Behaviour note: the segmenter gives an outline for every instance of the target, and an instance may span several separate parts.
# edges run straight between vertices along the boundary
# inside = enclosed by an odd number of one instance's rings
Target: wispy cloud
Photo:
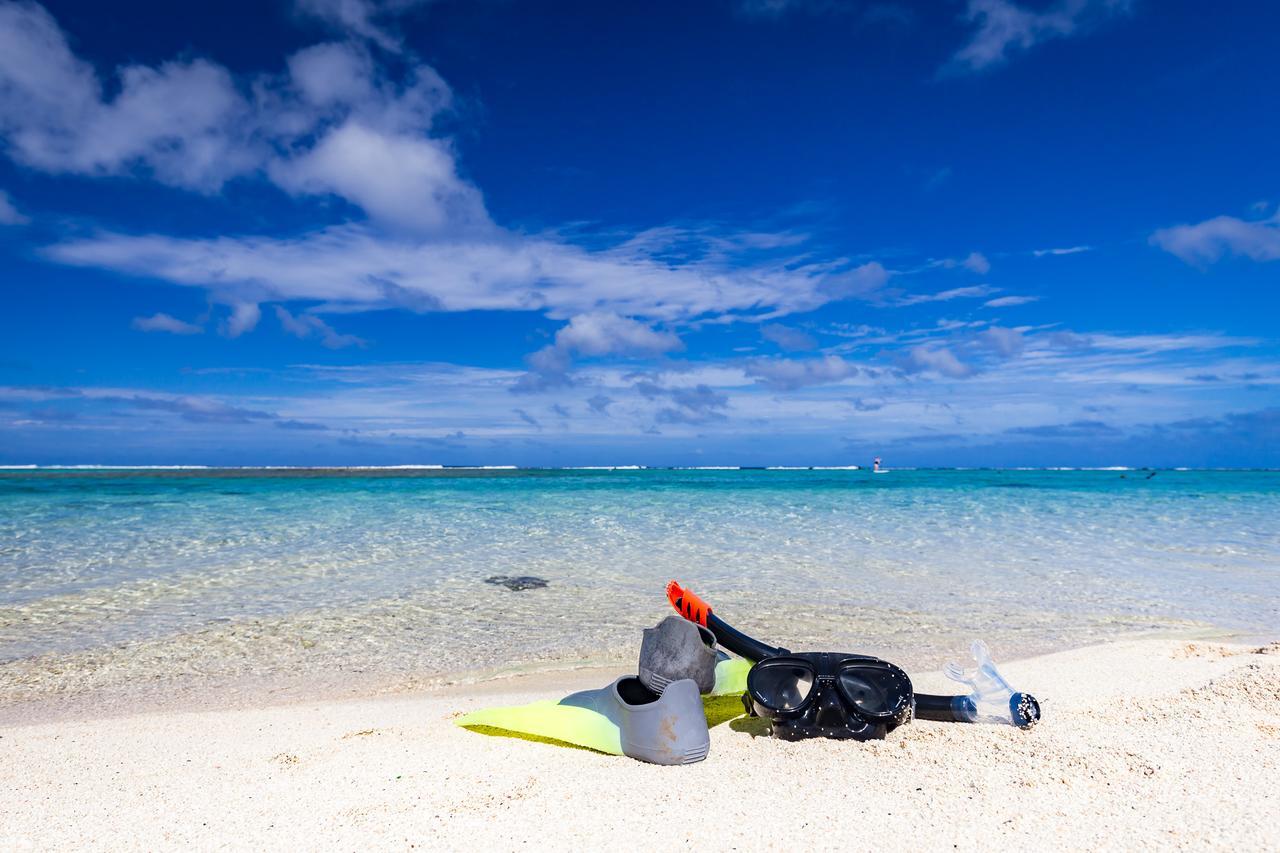
[[[1091,251],[1093,247],[1085,245],[1079,245],[1070,247],[1039,249],[1032,251],[1032,255],[1037,258],[1047,256],[1060,256],[1077,254]]]
[[[807,359],[752,359],[745,368],[746,375],[755,378],[764,386],[779,390],[794,390],[803,386],[832,383],[858,375],[859,369],[855,364],[835,355],[829,355],[824,357]]]
[[[817,348],[818,343],[814,337],[800,329],[780,324],[769,324],[761,327],[760,332],[762,338],[776,345],[784,351],[810,351]]]
[[[618,315],[672,321],[758,310],[777,315],[812,310],[835,300],[872,296],[888,281],[890,273],[876,262],[858,264],[842,258],[820,261],[793,256],[730,266],[721,257],[691,257],[677,264],[654,257],[655,246],[629,242],[594,252],[549,238],[510,235],[493,240],[402,241],[357,224],[329,228],[293,239],[261,237],[199,239],[111,234],[56,244],[44,250],[49,258],[63,263],[103,268],[207,289],[223,304],[319,300],[332,310],[373,310],[398,307],[421,311],[509,310],[542,312],[563,319],[609,306]]]
[[[1201,266],[1217,261],[1226,255],[1240,255],[1256,261],[1271,261],[1280,259],[1280,213],[1267,219],[1245,220],[1229,216],[1220,216],[1194,224],[1184,224],[1158,230],[1151,235],[1150,242],[1190,264]]]
[[[1082,419],[1063,424],[1054,424],[1014,427],[1005,431],[1008,435],[1050,438],[1065,438],[1074,439],[1118,436],[1122,434],[1120,430],[1102,421]]]
[[[918,269],[932,269],[936,268],[953,269],[964,269],[984,276],[992,268],[989,260],[982,252],[973,251],[963,258],[947,258],[930,261]]]
[[[0,190],[0,225],[20,225],[30,222],[29,217],[20,212],[13,203],[10,197],[4,190]]]
[[[312,314],[293,315],[282,306],[275,306],[275,312],[282,328],[288,333],[301,339],[318,338],[322,345],[331,349],[338,349],[351,346],[365,346],[366,342],[357,336],[338,332],[322,319]]]
[[[652,356],[683,349],[684,345],[676,335],[668,331],[660,331],[638,321],[606,312],[597,311],[572,317],[567,325],[558,330],[553,343],[529,355],[527,359],[530,369],[511,389],[518,393],[538,392],[570,384],[569,371],[575,355],[591,357],[640,355]]]
[[[1022,330],[1018,329],[993,326],[982,331],[977,337],[978,343],[1005,358],[1010,358],[1019,354],[1023,351],[1025,344]]]
[[[1131,7],[1131,0],[1059,0],[1046,8],[1030,9],[1009,0],[969,0],[962,19],[975,27],[969,42],[955,54],[948,68],[952,71],[978,71],[1002,64],[1018,53],[1027,51],[1039,44],[1053,39],[1071,36],[1102,20],[1128,13]]]
[[[539,420],[523,409],[519,408],[515,408],[511,411],[517,415],[520,420],[538,431],[542,431],[542,426]]]
[[[257,421],[274,421],[278,417],[273,413],[230,405],[220,401],[196,397],[165,397],[134,395],[123,397],[100,397],[103,402],[115,403],[146,410],[155,410],[177,414],[185,420],[196,423],[215,424],[245,424]]]
[[[312,17],[329,25],[339,32],[354,35],[372,41],[385,50],[398,51],[402,49],[401,38],[394,28],[393,17],[414,6],[419,5],[429,0],[295,0],[295,8],[302,15]]]
[[[1032,303],[1038,301],[1040,297],[1035,296],[1017,295],[1009,295],[1011,296],[1000,297],[984,302],[984,307],[992,308],[1013,307]]]
[[[900,306],[909,306],[926,303],[939,302],[945,302],[962,298],[980,298],[998,292],[998,288],[986,284],[949,289],[933,294],[912,294],[897,299],[893,304]]]
[[[278,428],[289,430],[310,431],[326,431],[330,428],[320,423],[287,419],[289,420],[277,420],[274,425]]]
[[[131,325],[136,330],[147,332],[164,332],[179,335],[188,335],[199,334],[204,331],[201,326],[183,321],[165,313],[157,313],[151,316],[134,318]]]

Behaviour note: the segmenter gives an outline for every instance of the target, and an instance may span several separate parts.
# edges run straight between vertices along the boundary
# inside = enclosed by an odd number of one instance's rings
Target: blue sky
[[[898,465],[1280,465],[1280,364],[1277,343],[1280,195],[1275,148],[1280,6],[1110,0],[902,2],[723,0],[673,4],[340,0],[192,5],[0,2],[0,464],[858,464],[877,454]]]

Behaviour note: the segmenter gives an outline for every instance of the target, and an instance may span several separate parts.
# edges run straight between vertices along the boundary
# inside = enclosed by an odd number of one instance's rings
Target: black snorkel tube
[[[771,647],[737,630],[709,611],[706,625],[714,634],[719,645],[731,652],[753,663],[770,658],[790,654],[789,650],[779,647]]]
[[[969,695],[942,695],[914,692],[914,718],[943,722],[1004,722],[1025,729],[1034,725],[1040,718],[1039,702],[1032,695],[1012,690],[998,672],[990,659],[984,643],[976,642],[972,648],[979,667],[966,673],[953,663],[946,670],[948,677],[968,684],[975,689]],[[676,611],[686,618],[711,630],[720,646],[755,664],[768,659],[792,654],[789,650],[768,645],[737,630],[712,612],[711,606],[694,593],[673,580],[667,584],[667,598]]]
[[[669,582],[666,589],[668,600],[676,611],[685,618],[711,630],[720,646],[753,663],[769,658],[789,654],[788,650],[767,645],[733,628],[713,613],[711,607],[691,590],[683,587],[674,580]]]

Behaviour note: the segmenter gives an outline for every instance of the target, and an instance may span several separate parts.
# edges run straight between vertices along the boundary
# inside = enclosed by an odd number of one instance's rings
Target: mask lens
[[[756,666],[749,680],[750,691],[754,699],[762,705],[775,711],[791,711],[800,707],[808,698],[813,688],[814,676],[813,670],[806,663],[795,661],[782,661],[764,666]]]
[[[878,667],[854,664],[843,667],[839,675],[839,687],[844,696],[860,713],[873,718],[883,718],[895,716],[900,710],[903,698],[902,687],[892,673]]]

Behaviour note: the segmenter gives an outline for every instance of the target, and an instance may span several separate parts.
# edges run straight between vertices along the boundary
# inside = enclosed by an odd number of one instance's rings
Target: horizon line
[[[874,471],[872,466],[848,465],[714,465],[696,466],[635,464],[558,466],[404,464],[396,465],[212,465],[190,464],[151,465],[112,464],[0,464],[0,472],[47,471],[377,471],[437,471],[460,470],[495,471],[824,471]],[[1023,471],[1073,472],[1078,471],[1104,472],[1147,471],[1196,472],[1280,472],[1277,467],[1225,466],[1117,466],[882,466],[880,473],[895,471]]]

